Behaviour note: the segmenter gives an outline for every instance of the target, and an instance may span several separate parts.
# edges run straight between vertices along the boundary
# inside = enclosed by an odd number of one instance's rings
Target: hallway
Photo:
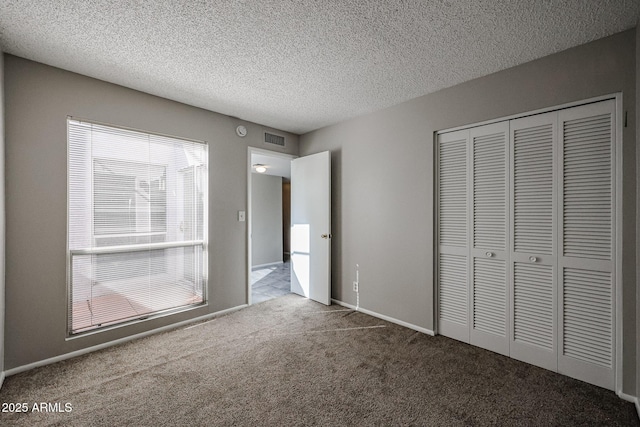
[[[290,293],[290,260],[281,264],[264,267],[259,267],[252,270],[251,275],[252,304],[263,302],[274,298],[286,295]]]

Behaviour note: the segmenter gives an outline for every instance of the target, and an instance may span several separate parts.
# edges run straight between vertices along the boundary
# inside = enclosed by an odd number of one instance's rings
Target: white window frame
[[[66,257],[67,279],[66,295],[67,299],[66,315],[67,319],[67,340],[98,333],[136,323],[194,309],[208,305],[208,212],[209,208],[208,199],[208,146],[207,142],[109,124],[96,121],[67,116],[67,231],[66,235],[67,239]],[[205,159],[202,182],[204,186],[202,205],[202,239],[151,243],[108,246],[96,247],[96,237],[109,237],[109,235],[96,236],[93,221],[95,208],[92,195],[91,210],[91,238],[93,247],[70,249],[70,208],[71,182],[69,172],[69,146],[70,142],[69,129],[71,122],[78,122],[113,128],[117,130],[130,131],[151,136],[165,137],[190,143],[203,144],[205,153]],[[201,248],[202,252],[202,301],[195,303],[144,314],[137,318],[126,319],[118,322],[109,323],[105,326],[95,326],[75,332],[72,329],[72,315],[73,305],[72,301],[73,267],[73,260],[74,256],[129,253],[186,247]],[[161,233],[155,232],[133,233],[132,236],[149,236],[161,234],[166,234],[166,224],[165,231]],[[91,193],[93,194],[94,178],[93,165],[89,184]],[[92,156],[91,160],[92,164],[94,160]]]

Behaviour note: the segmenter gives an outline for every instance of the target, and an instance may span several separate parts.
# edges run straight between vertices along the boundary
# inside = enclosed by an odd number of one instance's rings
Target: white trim
[[[75,121],[81,123],[86,123],[88,124],[114,128],[123,130],[128,131],[147,134],[155,136],[164,137],[183,140],[185,141],[208,145],[208,141],[190,138],[157,132],[153,132],[137,128],[130,127],[121,125],[98,121],[90,119],[67,115],[67,120]]]
[[[149,251],[151,250],[201,246],[204,250],[205,240],[191,240],[189,241],[183,241],[163,242],[140,244],[135,244],[116,246],[104,246],[93,248],[88,248],[69,250],[71,256],[78,255],[88,255],[111,254],[137,252]]]
[[[637,415],[640,419],[640,403],[637,397],[621,392],[616,391],[617,396],[623,400],[633,403],[635,407]]]
[[[434,209],[433,214],[433,255],[433,263],[434,295],[432,319],[434,330],[434,335],[439,334],[440,328],[439,314],[440,306],[439,302],[440,282],[439,272],[440,252],[439,250],[440,246],[439,234],[440,224],[439,218],[440,208],[440,184],[439,180],[440,170],[440,146],[438,138],[438,133],[434,132],[433,136],[434,164],[432,171],[434,175],[433,180]]]
[[[352,305],[336,299],[331,299],[332,302],[338,305],[349,308],[356,311],[393,323],[420,332],[424,333],[431,336],[435,336],[434,331],[400,320],[396,319],[392,317],[380,314],[376,312],[370,310],[364,309],[360,307],[356,310],[356,307]]]
[[[185,325],[205,320],[233,312],[248,307],[244,304],[238,306],[195,318],[175,323],[137,334],[125,337],[83,349],[67,353],[14,368],[6,370],[2,375],[10,376],[36,368],[69,359],[92,352],[100,350],[161,332],[178,328]]]
[[[299,157],[299,156],[292,154],[285,153],[266,149],[249,146],[249,154],[259,154],[268,156],[273,157],[288,159],[294,159]],[[249,160],[250,163],[250,157]]]
[[[275,262],[268,263],[252,266],[251,268],[252,270],[258,268],[263,268],[278,265],[280,265],[284,263],[284,261],[277,261]]]
[[[283,158],[293,160],[299,156],[248,146],[247,149],[247,187],[246,214],[245,216],[247,236],[246,234],[247,244],[246,246],[247,250],[246,258],[247,262],[246,267],[246,275],[247,305],[252,305],[251,273],[253,268],[252,263],[252,229],[251,225],[252,219],[252,206],[251,202],[252,188],[251,184],[252,168],[252,162],[251,158],[253,153],[279,158]]]
[[[4,382],[4,380],[6,376],[5,372],[3,371],[4,372],[0,372],[0,389],[1,389]]]
[[[638,409],[639,403],[637,397],[621,392],[615,394],[619,395],[617,396],[619,397],[623,400],[634,403]]]
[[[476,123],[472,123],[438,131],[437,130],[436,135],[447,133],[460,130],[464,130],[476,127],[482,126],[499,122],[511,120],[560,110],[602,101],[612,99],[617,99],[618,95],[622,96],[620,92],[611,94],[600,96],[579,101],[572,102],[555,106],[543,108],[536,110],[511,115]]]
[[[615,345],[616,359],[615,357],[614,389],[620,396],[622,395],[623,379],[623,323],[622,262],[623,254],[622,243],[623,223],[622,219],[623,209],[622,210],[623,200],[622,192],[623,186],[623,152],[622,148],[623,122],[623,112],[622,93],[615,94],[615,115],[616,121],[614,130],[616,139],[614,143],[615,155],[614,159],[615,177],[615,232],[613,237],[615,240],[614,255],[615,259],[614,272],[614,280],[615,292],[614,309],[616,314],[615,319]]]
[[[246,235],[246,246],[247,250],[246,259],[247,262],[246,267],[246,287],[247,295],[246,302],[249,306],[253,304],[252,297],[251,277],[252,267],[252,205],[251,201],[252,197],[252,155],[255,149],[251,147],[248,147],[247,152],[247,184],[245,225]]]
[[[147,316],[132,319],[128,321],[121,322],[106,326],[92,329],[84,332],[79,332],[72,335],[68,335],[65,339],[65,341],[70,341],[81,340],[89,336],[101,334],[108,331],[118,330],[129,326],[162,318],[190,311],[204,308],[210,305],[207,303],[196,303],[198,304],[179,307],[171,309],[167,309],[159,312],[151,313]]]

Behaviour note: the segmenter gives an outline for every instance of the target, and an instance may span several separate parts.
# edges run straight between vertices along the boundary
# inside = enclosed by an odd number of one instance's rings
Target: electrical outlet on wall
[[[358,285],[359,285],[357,281],[353,281],[353,290],[354,292],[358,292]]]

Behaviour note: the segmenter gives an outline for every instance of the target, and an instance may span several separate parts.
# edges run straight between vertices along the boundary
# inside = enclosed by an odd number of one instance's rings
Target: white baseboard
[[[622,399],[626,401],[634,403],[637,405],[638,405],[638,401],[636,397],[634,396],[632,396],[622,392],[618,392],[617,395]]]
[[[264,268],[272,266],[279,265],[285,263],[282,261],[276,261],[278,262],[274,262],[263,264],[251,266],[252,270],[258,268]]]
[[[5,372],[3,371],[4,372],[0,372],[0,389],[1,389],[4,382],[5,376]]]
[[[122,338],[79,350],[67,353],[57,356],[28,364],[6,370],[2,373],[0,378],[4,379],[5,375],[10,376],[36,368],[72,358],[92,352],[158,333],[178,328],[190,324],[227,314],[241,309],[248,306],[244,304],[239,306],[234,307],[191,319],[175,323],[158,328]]]
[[[431,336],[435,336],[434,331],[400,320],[369,310],[359,307],[357,310],[358,311],[371,316],[403,326],[416,331],[424,333]],[[332,299],[333,303],[355,310],[356,311],[356,307],[352,305],[336,299]]]
[[[637,413],[640,419],[640,404],[638,398],[634,396],[626,394],[622,392],[618,392],[617,395],[622,399],[629,402],[634,403],[636,410]]]

